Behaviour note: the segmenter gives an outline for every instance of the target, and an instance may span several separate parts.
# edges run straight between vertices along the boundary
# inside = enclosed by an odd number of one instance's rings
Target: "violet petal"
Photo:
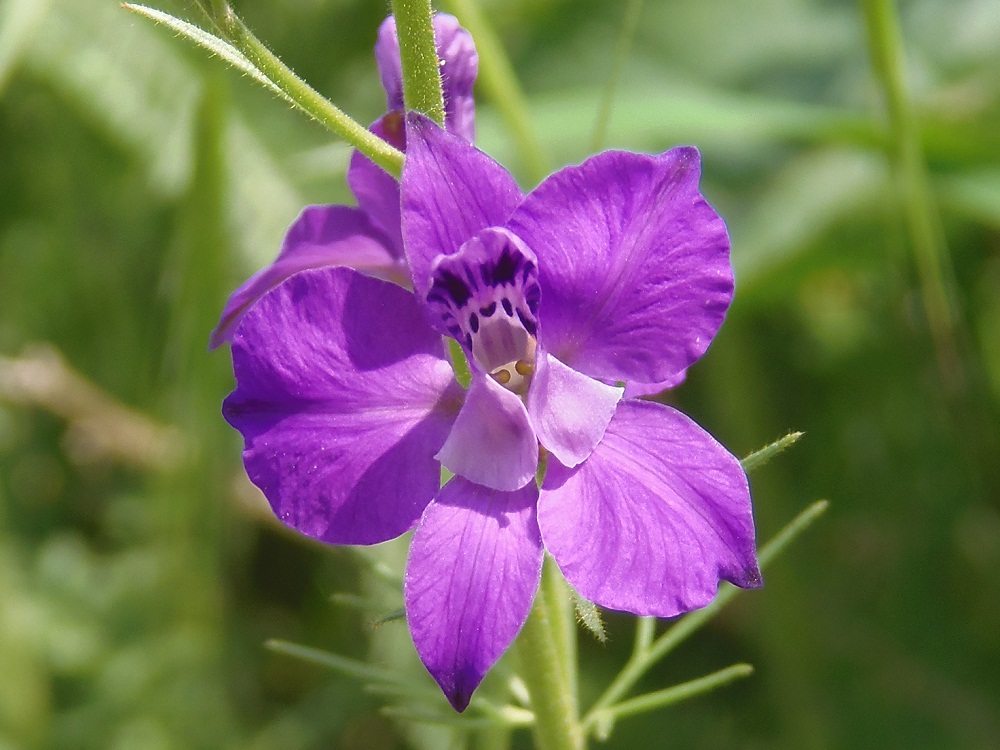
[[[444,444],[436,456],[447,469],[464,478],[492,489],[510,491],[519,489],[534,479],[537,469],[538,453],[537,440],[530,424],[527,412],[521,399],[488,376],[477,373],[473,378],[463,406]]]
[[[536,369],[527,398],[528,413],[539,441],[565,466],[574,467],[586,459],[601,440],[622,396],[623,389],[608,385],[573,370],[546,352],[536,363]]]
[[[501,165],[460,138],[444,131],[423,115],[412,112],[407,114],[407,152],[402,178],[403,236],[415,288],[420,295],[425,295],[430,285],[432,263],[440,255],[452,255],[468,240],[486,227],[503,225],[523,195],[512,177]]]
[[[290,276],[304,270],[332,266],[347,266],[382,278],[405,279],[405,267],[399,253],[381,232],[371,225],[365,213],[355,208],[336,205],[316,205],[305,208],[287,232],[280,253],[273,263],[255,274],[232,294],[226,304],[218,324],[210,338],[210,347],[214,348],[231,339],[244,314],[261,297]]]
[[[600,443],[588,460],[573,470],[550,462],[539,502],[539,522],[545,544],[570,582],[584,597],[602,606],[641,615],[669,617],[707,605],[716,595],[720,578],[746,588],[762,585],[754,550],[754,531],[747,479],[737,459],[685,415],[661,404],[641,401],[623,401]]]
[[[415,297],[396,285],[367,277],[346,268],[311,270],[296,275],[263,297],[246,315],[233,338],[232,354],[237,387],[224,403],[225,417],[245,438],[244,462],[249,478],[263,491],[279,520],[305,534],[333,544],[372,544],[392,538],[411,528],[439,488],[440,468],[433,456],[445,440],[463,398],[437,336],[424,322]]]
[[[482,678],[514,640],[526,620],[540,581],[543,555],[536,517],[537,489],[533,482],[517,492],[496,492],[456,477],[443,488],[425,511],[411,545],[406,570],[404,592],[409,629],[420,658],[457,711],[464,711]]]
[[[541,290],[541,345],[570,367],[601,380],[652,383],[673,379],[704,353],[723,320],[733,293],[733,277],[729,259],[729,239],[723,222],[698,192],[699,156],[695,148],[678,148],[657,156],[608,151],[551,175],[522,202],[507,225],[538,257]]]

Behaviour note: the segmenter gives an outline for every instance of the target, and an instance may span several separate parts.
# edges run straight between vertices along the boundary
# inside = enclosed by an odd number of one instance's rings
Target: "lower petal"
[[[455,477],[428,506],[415,533],[408,557],[404,590],[409,627],[419,656],[456,710],[463,712],[484,676],[514,640],[526,620],[540,580],[543,554],[536,516],[537,490],[533,483],[516,492],[498,492]]]
[[[531,426],[525,406],[517,395],[505,389],[488,376],[478,374],[473,379],[464,404],[446,441],[436,456],[444,466],[454,473],[469,480],[493,489],[508,491],[520,489],[535,478],[538,462],[537,439]]]
[[[333,544],[369,544],[385,541],[411,529],[439,488],[440,466],[433,456],[445,440],[463,394],[444,356],[440,338],[424,323],[414,295],[393,284],[339,268],[301,272],[264,296],[247,314],[234,337],[232,353],[237,389],[224,401],[224,417],[245,436],[244,463],[250,480],[263,491],[279,520],[305,534]]]
[[[544,542],[567,578],[585,598],[606,607],[642,615],[669,617],[707,605],[716,595],[720,578],[746,588],[762,585],[754,550],[754,531],[747,479],[737,459],[690,419],[674,409],[653,402],[626,401],[621,403],[602,440],[588,460],[574,469],[550,463],[539,501],[539,522]]]
[[[344,266],[387,279],[405,281],[408,272],[399,255],[383,235],[371,223],[365,213],[358,209],[336,205],[318,205],[305,208],[286,234],[280,254],[272,265],[258,272],[236,290],[228,300],[219,321],[210,338],[210,347],[214,348],[231,339],[247,310],[266,293],[294,274],[310,269],[335,266]]]
[[[528,412],[539,441],[565,466],[574,467],[586,459],[601,440],[622,396],[622,389],[593,379],[574,370],[550,355],[546,354],[539,358],[527,400]]]

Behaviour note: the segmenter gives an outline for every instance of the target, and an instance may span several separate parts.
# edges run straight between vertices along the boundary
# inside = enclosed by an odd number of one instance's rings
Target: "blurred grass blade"
[[[124,3],[124,8],[139,15],[144,16],[173,30],[179,35],[184,37],[219,57],[263,86],[294,105],[294,101],[273,81],[258,68],[242,53],[226,41],[194,25],[163,12],[143,5]]]
[[[616,720],[656,710],[707,693],[724,686],[736,680],[746,678],[753,674],[753,667],[749,664],[736,664],[700,678],[628,700],[594,713],[589,718],[584,730],[592,729],[599,741],[606,741],[610,735]]]
[[[748,473],[770,461],[773,457],[786,450],[797,442],[804,434],[802,431],[791,432],[774,442],[750,454],[740,461],[744,469]]]
[[[612,112],[614,96],[619,84],[623,67],[634,39],[643,4],[642,0],[627,0],[622,26],[615,48],[613,61],[604,86],[595,123],[590,149],[595,152],[603,149]]]
[[[344,657],[321,650],[281,640],[273,639],[265,642],[265,647],[274,652],[290,656],[328,668],[342,674],[364,682],[381,683],[410,687],[411,683],[394,672],[376,667],[366,663]]]
[[[51,0],[6,0],[0,7],[0,94],[1,96],[19,59],[40,26]]]

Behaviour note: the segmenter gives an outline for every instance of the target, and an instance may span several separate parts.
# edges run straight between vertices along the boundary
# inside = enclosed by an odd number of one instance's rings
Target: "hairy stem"
[[[568,650],[565,625],[562,616],[553,611],[553,604],[564,599],[554,588],[565,585],[558,570],[546,570],[531,613],[517,641],[518,652],[522,665],[521,674],[527,686],[535,719],[533,729],[538,750],[583,750],[585,742],[577,711],[576,687],[573,681],[575,666],[571,672],[567,667],[565,656]],[[554,568],[554,563],[546,558],[545,568]]]
[[[444,127],[444,106],[439,61],[436,48],[430,0],[392,0],[393,13],[395,17],[400,50],[404,90],[404,101],[407,110],[415,110],[426,114],[440,126]]]

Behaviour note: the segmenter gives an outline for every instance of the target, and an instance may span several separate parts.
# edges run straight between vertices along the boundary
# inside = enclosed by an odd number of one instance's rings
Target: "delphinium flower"
[[[234,335],[232,351],[237,386],[224,405],[225,417],[245,436],[244,466],[282,521],[306,534],[332,544],[372,544],[415,528],[406,567],[404,593],[408,623],[418,655],[456,710],[464,710],[481,679],[517,636],[532,607],[546,549],[578,593],[599,605],[640,615],[671,617],[709,603],[723,578],[745,588],[760,585],[748,483],[738,460],[689,418],[667,405],[624,397],[625,387],[644,392],[678,380],[706,350],[722,322],[734,291],[725,224],[699,193],[700,156],[694,148],[678,148],[656,156],[610,151],[554,173],[525,197],[507,171],[471,144],[417,114],[408,114],[402,189],[402,231],[413,291],[344,267],[300,272],[269,292],[250,309]],[[466,390],[453,377],[441,336],[458,341],[473,375]],[[456,475],[441,488],[440,465]]]
[[[360,152],[354,152],[347,173],[348,184],[358,203],[357,207],[334,205],[315,205],[305,208],[286,234],[280,253],[273,264],[255,274],[232,294],[211,337],[211,346],[215,347],[230,339],[243,314],[262,295],[288,277],[306,269],[330,266],[345,266],[405,285],[409,280],[400,232],[399,183]],[[472,143],[475,135],[475,117],[473,87],[478,69],[478,57],[472,37],[451,14],[435,14],[433,21],[445,101],[445,123],[449,131]],[[398,149],[405,150],[403,84],[398,37],[394,18],[390,15],[380,26],[375,47],[375,56],[387,100],[387,112],[370,126],[371,131]]]

